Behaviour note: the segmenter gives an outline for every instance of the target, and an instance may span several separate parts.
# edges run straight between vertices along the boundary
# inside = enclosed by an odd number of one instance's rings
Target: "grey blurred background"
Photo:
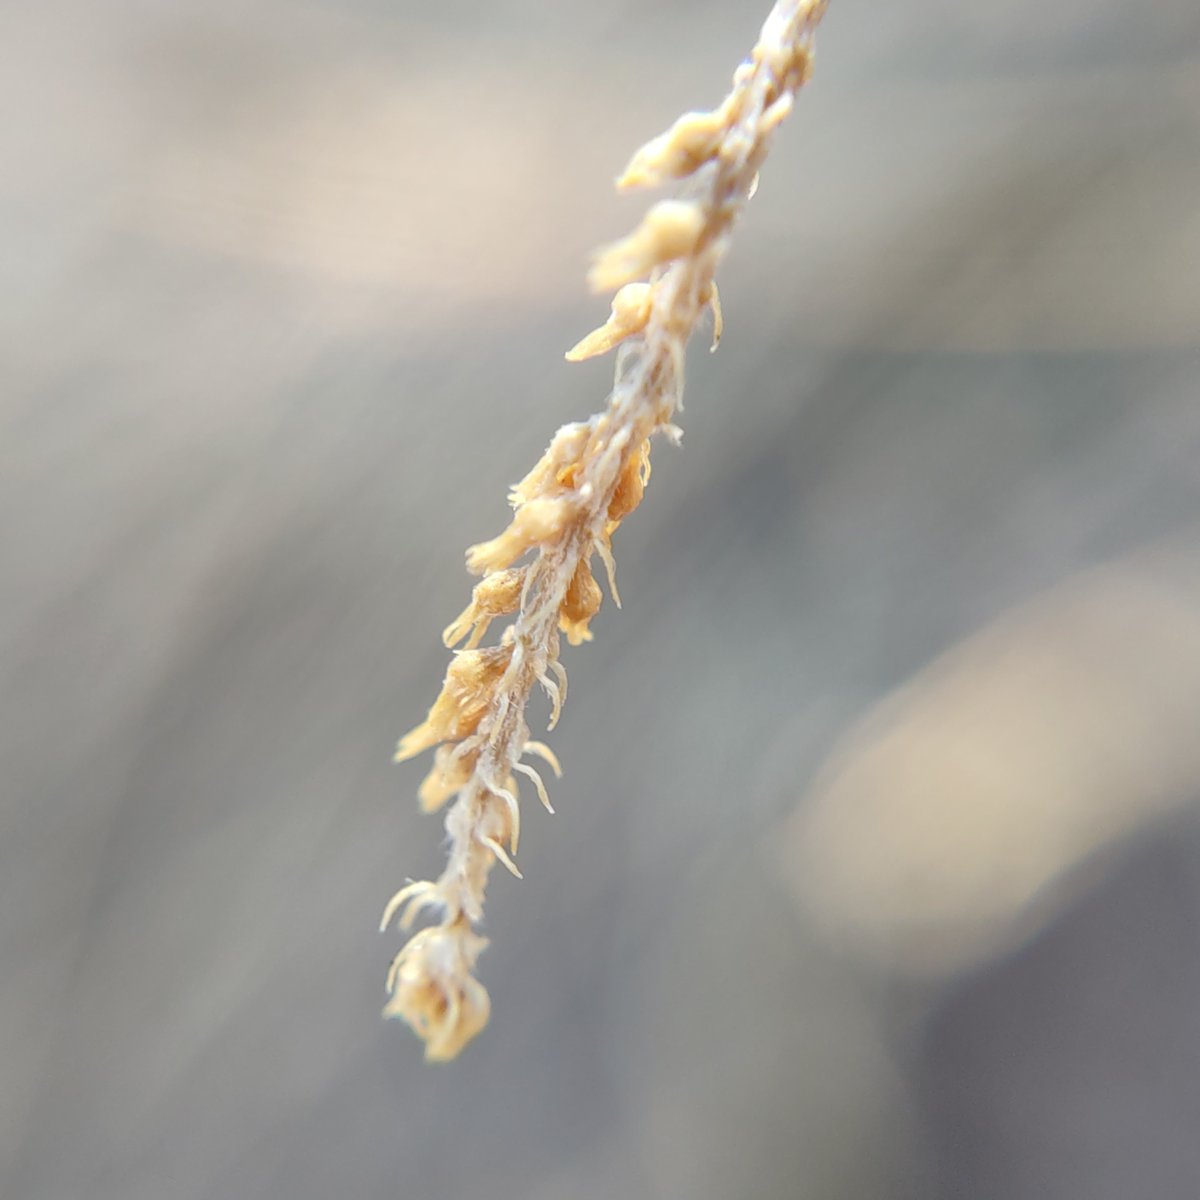
[[[582,286],[588,251],[629,228],[644,204],[609,188],[630,152],[684,110],[718,102],[767,5],[634,3],[42,0],[0,6],[0,544],[1,548],[0,1194],[15,1200],[397,1197],[1195,1198],[1200,1189],[1200,608],[1200,10],[1193,0],[868,4],[834,0],[820,36],[816,80],[781,135],[720,280],[728,328],[719,354],[692,349],[683,450],[657,446],[647,501],[616,539],[625,611],[604,607],[592,646],[568,653],[572,697],[553,743],[566,766],[554,818],[527,809],[520,882],[493,880],[482,973],[494,1001],[492,1025],[456,1064],[427,1068],[409,1031],[379,1021],[384,970],[399,941],[373,929],[382,904],[405,878],[439,870],[441,823],[415,811],[421,764],[391,765],[394,740],[424,716],[446,664],[437,634],[467,599],[462,550],[503,526],[505,493],[561,424],[603,404],[610,363],[568,368],[561,353],[606,312]]]

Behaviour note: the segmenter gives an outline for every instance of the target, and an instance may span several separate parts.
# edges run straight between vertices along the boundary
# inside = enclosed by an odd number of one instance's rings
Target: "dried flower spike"
[[[588,279],[595,289],[618,289],[607,322],[566,353],[569,360],[579,361],[622,345],[617,378],[604,412],[559,430],[542,458],[509,495],[515,514],[502,534],[469,549],[467,568],[482,576],[466,609],[444,631],[446,646],[460,644],[427,719],[400,740],[397,760],[434,748],[434,763],[418,791],[422,808],[433,812],[447,803],[448,864],[438,880],[409,882],[386,906],[383,923],[408,929],[422,912],[436,913],[436,922],[412,936],[391,964],[385,1015],[404,1019],[425,1042],[429,1059],[451,1059],[486,1025],[490,1009],[488,994],[473,972],[487,941],[479,933],[488,876],[497,861],[516,876],[520,826],[517,778],[531,783],[544,807],[553,812],[544,780],[524,758],[534,754],[562,773],[550,747],[531,739],[524,712],[535,687],[550,696],[552,729],[566,697],[567,675],[559,659],[561,635],[574,646],[592,639],[590,625],[603,599],[590,564],[599,556],[618,607],[611,541],[621,522],[641,503],[650,472],[651,437],[659,433],[677,445],[680,432],[672,421],[682,397],[684,349],[708,305],[713,309],[714,349],[723,328],[714,275],[741,209],[753,191],[772,136],[810,75],[813,31],[825,8],[825,0],[779,0],[768,17],[752,56],[736,70],[730,95],[712,112],[687,114],[634,155],[618,186],[633,187],[689,178],[689,198],[659,201],[632,234],[598,252]],[[495,645],[481,646],[493,621],[510,618]]]

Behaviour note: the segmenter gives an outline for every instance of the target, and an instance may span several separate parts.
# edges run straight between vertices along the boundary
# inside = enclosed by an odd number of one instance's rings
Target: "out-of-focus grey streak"
[[[568,656],[572,697],[553,744],[566,765],[553,820],[531,811],[522,826],[523,883],[497,878],[489,902],[491,1026],[455,1065],[426,1069],[414,1038],[377,1020],[392,941],[373,932],[379,907],[405,877],[439,869],[439,824],[414,811],[419,768],[390,765],[393,740],[425,712],[446,664],[437,633],[466,600],[460,551],[504,522],[504,494],[558,427],[604,402],[608,364],[568,368],[560,356],[606,309],[582,289],[588,251],[630,227],[641,204],[608,192],[631,150],[685,110],[718,100],[763,15],[740,4],[284,2],[193,5],[47,0],[0,11],[0,241],[7,285],[0,294],[0,751],[0,1193],[31,1200],[371,1196],[1080,1196],[1195,1195],[1200,1044],[1194,750],[1184,708],[1196,685],[1186,576],[1147,576],[1163,546],[1187,547],[1200,514],[1200,276],[1200,14],[1192,0],[1165,0],[1134,13],[1114,0],[859,9],[836,0],[821,32],[816,79],[781,135],[721,278],[727,336],[690,363],[684,450],[657,447],[649,497],[616,542],[625,610],[601,612],[593,644]],[[970,702],[995,686],[995,662],[955,657],[1054,610],[1020,652],[1031,676],[1060,661],[1089,704],[1039,743],[1045,763],[1124,763],[1127,775],[1035,777],[1052,814],[1071,802],[1065,863],[1099,840],[1117,796],[1127,837],[1034,939],[943,987],[902,982],[906,929],[842,921],[832,943],[802,916],[780,862],[821,765],[883,700],[958,662],[960,703],[942,738],[928,709],[910,709],[934,779],[989,726]],[[1016,731],[1039,711],[1016,682],[1003,694]],[[905,859],[881,853],[873,883],[887,898]],[[1177,772],[1138,809],[1139,772]],[[1035,876],[1004,876],[1000,893],[1021,898]],[[883,809],[914,792],[857,793]],[[852,799],[827,828],[867,815]]]

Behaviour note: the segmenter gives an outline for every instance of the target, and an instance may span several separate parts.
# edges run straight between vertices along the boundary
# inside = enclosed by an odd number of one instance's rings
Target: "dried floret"
[[[471,635],[464,648],[474,649],[485,635],[492,619],[517,611],[525,575],[523,570],[515,568],[496,572],[488,576],[474,587],[470,604],[443,633],[443,642],[448,647],[454,647],[469,631]]]
[[[701,206],[691,201],[663,200],[651,207],[636,230],[628,236],[598,251],[589,274],[589,285],[596,291],[607,291],[646,277],[655,269],[694,251],[705,224],[705,214]]]
[[[644,282],[628,283],[619,290],[613,298],[610,315],[605,324],[585,337],[564,355],[569,362],[581,361],[606,352],[627,338],[643,331],[652,312],[652,290],[650,285]]]
[[[486,944],[484,939],[458,927],[435,926],[421,931],[399,952],[389,973],[388,987],[390,998],[383,1011],[385,1017],[403,1019],[426,1043],[426,1058],[435,1061],[451,1060],[486,1024],[491,1010],[487,990],[471,975],[474,959]]]
[[[601,591],[593,576],[588,559],[581,559],[568,587],[560,610],[559,629],[565,633],[570,644],[576,646],[591,640],[593,636],[588,627],[590,621],[600,609],[602,601]]]
[[[506,568],[532,548],[557,536],[570,520],[574,508],[568,500],[539,497],[523,503],[504,532],[490,541],[472,546],[467,553],[467,567],[472,573],[482,574]]]
[[[585,451],[592,429],[589,423],[571,423],[559,429],[541,458],[522,480],[509,491],[509,503],[516,508],[539,496],[543,495],[560,485],[565,472],[578,465]]]
[[[759,130],[760,136],[765,136],[773,132],[779,124],[789,116],[794,106],[794,96],[790,93],[784,93],[765,110],[759,120]]]
[[[716,154],[728,129],[733,109],[731,96],[716,111],[690,112],[680,117],[669,130],[648,142],[637,151],[616,183],[622,189],[643,186],[655,186],[690,175]]]
[[[418,797],[422,810],[428,813],[436,811],[452,796],[458,793],[470,780],[474,772],[478,757],[478,752],[468,752],[461,744],[442,744],[435,749],[433,765],[418,789]]]
[[[795,91],[809,81],[812,73],[813,53],[811,44],[801,41],[787,44],[758,48],[755,52],[755,60],[766,63],[770,68],[777,84],[777,90]]]
[[[491,704],[496,685],[508,666],[512,653],[511,644],[456,652],[450,664],[440,693],[424,722],[410,732],[400,741],[394,760],[400,762],[442,742],[462,740],[474,732]]]

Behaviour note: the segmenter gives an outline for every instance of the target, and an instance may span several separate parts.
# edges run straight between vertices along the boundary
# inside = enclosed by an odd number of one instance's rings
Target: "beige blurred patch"
[[[1173,811],[1200,788],[1200,608],[1196,606],[1200,545],[1195,541],[1077,578],[958,645],[875,710],[835,753],[786,829],[782,861],[787,882],[804,911],[840,945],[900,969],[934,973],[955,969],[1011,946],[1038,926],[1109,850]]]
[[[223,256],[294,273],[333,289],[386,296],[397,325],[433,326],[451,322],[462,309],[483,303],[556,305],[566,295],[581,297],[589,248],[607,230],[603,214],[614,206],[610,181],[622,162],[618,153],[600,162],[592,132],[599,119],[622,126],[599,79],[573,69],[572,62],[485,58],[478,47],[449,43],[427,47],[419,65],[400,70],[395,62],[334,56],[333,61],[283,65],[276,86],[250,93],[242,107],[219,106],[185,138],[159,148],[128,192],[127,219],[141,234],[209,256]]]

